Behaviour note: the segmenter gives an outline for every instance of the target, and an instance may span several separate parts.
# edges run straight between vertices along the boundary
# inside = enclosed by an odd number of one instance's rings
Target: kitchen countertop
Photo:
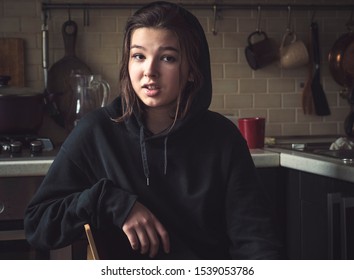
[[[280,166],[280,162],[279,153],[265,150],[266,149],[252,149],[250,150],[252,158],[257,168],[274,167],[278,167]]]
[[[16,160],[0,160],[0,177],[9,177],[40,176],[44,176],[47,172],[54,159],[55,158],[48,158],[44,159]]]
[[[0,160],[0,177],[6,177],[29,176],[44,176],[47,172],[55,157],[49,157],[44,159],[40,158],[37,159],[33,158],[26,160],[22,159]],[[261,149],[255,149],[250,151],[256,167],[274,167],[279,166],[279,154],[275,152],[272,152]]]
[[[342,160],[321,155],[311,154],[299,151],[290,150],[278,148],[265,148],[266,151],[278,153],[280,166],[283,167],[297,170],[319,175],[325,176],[342,180],[354,183],[354,163],[344,163]]]
[[[302,152],[277,148],[266,148],[262,149],[252,149],[251,152],[252,157],[257,168],[277,167],[284,167],[321,175],[348,181],[354,183],[354,164],[344,164],[341,160],[313,154],[309,154]],[[47,158],[42,158],[26,160],[0,160],[0,177],[36,176],[44,176],[47,172],[55,157],[49,157]]]

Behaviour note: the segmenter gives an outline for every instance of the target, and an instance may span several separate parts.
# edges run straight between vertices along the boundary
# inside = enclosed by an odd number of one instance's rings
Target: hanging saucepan
[[[347,24],[348,32],[340,36],[336,41],[330,51],[328,56],[329,66],[330,72],[336,82],[340,85],[344,87],[348,93],[345,96],[349,103],[351,107],[350,113],[349,113],[344,122],[344,130],[347,136],[352,137],[354,136],[354,70],[354,31],[353,27],[354,25],[351,16],[351,20]]]
[[[42,93],[26,88],[8,86],[7,83],[11,78],[8,76],[0,76],[0,134],[36,134],[41,126],[43,117],[44,101]]]
[[[344,87],[349,87],[349,88],[353,85],[354,75],[354,31],[349,31],[338,38],[331,49],[329,53],[328,57],[330,72],[336,82],[340,85]]]

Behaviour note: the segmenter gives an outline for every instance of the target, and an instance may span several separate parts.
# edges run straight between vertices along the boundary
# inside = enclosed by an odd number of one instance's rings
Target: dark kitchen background
[[[269,195],[281,237],[284,241],[287,257],[291,259],[354,259],[354,246],[352,221],[354,205],[353,174],[354,154],[333,156],[336,151],[330,151],[329,146],[341,135],[346,135],[344,128],[349,127],[349,136],[353,137],[354,107],[354,93],[350,101],[339,81],[344,75],[333,75],[333,66],[328,60],[329,53],[341,54],[332,50],[340,37],[349,34],[346,23],[353,19],[353,0],[249,0],[232,1],[215,0],[173,1],[198,6],[188,8],[197,16],[204,27],[210,48],[214,89],[211,109],[226,115],[236,122],[239,117],[261,116],[266,118],[266,136],[273,136],[278,146],[251,150],[251,154],[266,190]],[[62,27],[69,18],[77,23],[78,30],[75,51],[76,56],[90,68],[93,73],[101,75],[111,86],[111,101],[118,93],[118,79],[123,31],[127,19],[138,7],[151,0],[135,0],[132,7],[122,7],[134,1],[114,0],[103,1],[95,0],[48,1],[32,0],[0,0],[0,76],[5,74],[6,64],[16,69],[9,86],[25,87],[38,94],[30,99],[35,105],[39,93],[45,92],[46,78],[45,71],[65,56]],[[86,241],[57,250],[42,252],[30,247],[23,232],[23,213],[27,204],[42,181],[68,131],[61,127],[46,113],[40,128],[32,135],[25,135],[34,119],[36,108],[23,101],[20,109],[18,101],[23,100],[20,95],[12,107],[0,102],[0,113],[7,112],[12,118],[0,117],[0,129],[10,123],[15,128],[14,122],[7,121],[18,119],[17,128],[21,127],[21,138],[0,136],[0,259],[75,259],[86,258]],[[309,64],[290,69],[280,68],[278,59],[254,71],[245,56],[248,38],[257,29],[261,29],[279,46],[288,26],[306,46],[310,51],[311,22],[316,22],[318,26],[320,73],[320,82],[329,105],[330,114],[305,113],[302,100],[310,74],[314,74],[314,67]],[[351,72],[348,78],[352,91],[354,82],[353,57],[353,31],[345,47],[346,55],[334,56],[340,60],[344,57]],[[43,67],[43,43],[42,37],[45,32],[48,36],[48,65]],[[115,3],[115,8],[82,8],[93,3],[104,5]],[[1,44],[10,38],[16,38],[10,48]],[[235,4],[242,8],[220,8],[228,4]],[[20,116],[27,108],[32,110],[26,117]],[[345,127],[345,119],[351,111],[351,119]],[[51,7],[42,14],[42,8],[47,5]],[[353,142],[345,142],[351,144],[350,149],[343,152],[352,152]],[[304,8],[291,9],[291,5]],[[321,8],[313,10],[311,4]],[[65,75],[59,74],[55,76],[59,79]],[[36,150],[39,142],[41,151]]]
[[[351,10],[313,10],[291,10],[291,26],[297,35],[297,39],[303,40],[308,46],[310,35],[310,25],[312,16],[319,26],[321,61],[321,80],[331,111],[331,115],[323,116],[304,114],[301,101],[303,88],[308,78],[308,66],[292,69],[281,69],[277,61],[254,72],[247,63],[244,50],[247,45],[247,37],[257,29],[258,9],[218,9],[216,25],[214,23],[213,1],[187,1],[187,3],[203,4],[210,3],[210,9],[190,9],[197,15],[205,30],[209,42],[211,55],[214,91],[211,109],[235,117],[262,116],[266,118],[266,136],[293,135],[311,135],[344,134],[343,123],[350,110],[349,103],[338,94],[342,87],[335,82],[330,73],[327,56],[332,46],[341,35],[347,32],[346,23],[350,18]],[[86,11],[79,9],[51,9],[47,20],[49,41],[49,66],[64,56],[63,39],[61,33],[62,24],[70,17],[78,23],[78,38],[76,44],[76,55],[89,66],[94,73],[100,74],[110,83],[112,90],[112,98],[117,95],[117,79],[121,54],[121,47],[124,25],[133,9],[98,9]],[[39,90],[44,88],[42,61],[42,43],[41,26],[43,22],[41,11],[42,0],[0,0],[0,38],[23,38],[25,42],[24,85]],[[261,10],[260,28],[270,37],[275,39],[279,44],[288,24],[288,9]],[[238,1],[217,1],[217,3],[252,4],[277,4],[285,5],[298,4],[334,5],[341,4],[352,4],[352,0],[320,0],[316,1],[300,0],[276,0]],[[49,120],[44,122],[42,129],[46,135],[48,130],[61,137],[60,129]],[[108,3],[127,3],[127,1],[114,0]],[[73,0],[64,3],[82,3],[82,0]],[[52,0],[46,3],[63,3],[65,2]],[[106,3],[98,0],[85,3]],[[146,3],[151,1],[134,1],[134,3]],[[216,35],[212,32],[216,26]]]

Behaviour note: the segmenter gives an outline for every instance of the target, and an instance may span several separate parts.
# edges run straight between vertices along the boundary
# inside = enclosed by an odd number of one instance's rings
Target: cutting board
[[[6,75],[11,76],[11,81],[10,79],[9,85],[22,87],[25,86],[24,69],[24,39],[20,38],[0,38],[0,75]]]

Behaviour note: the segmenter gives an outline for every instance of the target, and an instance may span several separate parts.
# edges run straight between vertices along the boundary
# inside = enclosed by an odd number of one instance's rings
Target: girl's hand
[[[133,250],[140,250],[141,254],[149,253],[150,258],[155,257],[158,252],[161,241],[165,253],[169,253],[170,247],[169,235],[165,228],[153,214],[144,206],[140,203],[136,202],[122,227],[122,229],[127,236]]]

